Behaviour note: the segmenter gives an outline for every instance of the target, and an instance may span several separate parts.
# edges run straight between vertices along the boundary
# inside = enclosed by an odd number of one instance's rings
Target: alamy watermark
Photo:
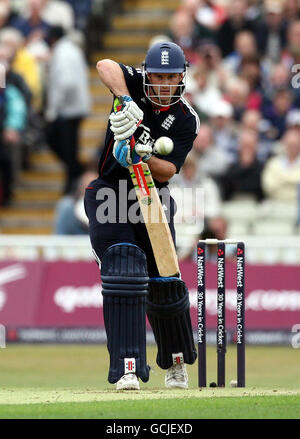
[[[299,349],[300,347],[300,324],[296,324],[292,326],[291,331],[292,333],[296,333],[292,336],[291,343],[293,348],[295,349]]]
[[[107,187],[101,188],[97,191],[96,200],[100,201],[96,214],[97,221],[102,224],[109,223],[113,224],[117,223],[122,224],[129,222],[133,224],[150,222],[153,224],[162,222],[162,214],[158,203],[156,203],[150,191],[150,196],[142,196],[139,203],[137,199],[135,188],[133,188],[128,191],[127,180],[120,180],[118,190]],[[178,187],[174,188],[170,191],[167,187],[163,187],[157,190],[167,221],[169,221],[171,212],[175,211],[174,223],[178,224],[197,225],[200,233],[203,227],[204,221],[204,190],[201,188],[182,188]],[[142,204],[142,213],[140,207],[140,203]]]
[[[291,68],[291,73],[295,75],[292,76],[291,83],[292,87],[296,89],[300,88],[300,64],[294,64]]]
[[[6,329],[4,325],[0,324],[0,348],[6,348]]]
[[[5,88],[6,86],[6,69],[5,64],[4,66],[1,62],[0,64],[0,88]]]

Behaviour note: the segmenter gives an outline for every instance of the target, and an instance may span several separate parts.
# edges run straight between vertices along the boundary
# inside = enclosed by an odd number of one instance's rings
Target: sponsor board
[[[98,265],[94,262],[48,262],[44,261],[32,262],[12,262],[0,262],[0,324],[5,326],[7,341],[23,341],[36,340],[56,342],[103,342],[105,338],[100,277]],[[247,334],[246,339],[248,343],[289,343],[292,336],[291,329],[299,321],[300,309],[299,266],[275,265],[246,265],[246,322]],[[216,342],[217,306],[217,264],[208,263],[206,269],[206,320],[208,332],[208,344],[211,332]],[[236,308],[237,296],[236,292],[237,272],[236,264],[226,262],[226,293],[225,297],[226,315],[226,324],[229,340],[231,332],[234,338],[236,322]],[[180,263],[182,278],[186,283],[190,294],[191,314],[194,331],[197,331],[197,267],[195,263],[185,261]]]

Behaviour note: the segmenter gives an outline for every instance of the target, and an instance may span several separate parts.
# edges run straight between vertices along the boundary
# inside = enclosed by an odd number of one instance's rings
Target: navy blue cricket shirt
[[[168,107],[156,107],[146,98],[143,88],[143,79],[141,70],[120,64],[131,97],[144,113],[144,117],[142,123],[137,129],[134,134],[135,141],[137,142],[154,144],[155,140],[165,135],[174,141],[174,149],[169,155],[165,156],[155,154],[156,157],[173,163],[176,167],[178,173],[188,153],[191,149],[195,138],[198,132],[200,124],[198,116],[194,109],[182,98],[175,104]],[[114,137],[113,133],[110,129],[110,121],[107,128],[104,148],[99,163],[99,177],[112,184],[117,184],[119,180],[128,180],[128,188],[132,188],[132,183],[128,170],[120,165],[116,160],[112,153],[114,142]],[[168,182],[160,183],[154,179],[155,184],[159,188],[168,184]]]

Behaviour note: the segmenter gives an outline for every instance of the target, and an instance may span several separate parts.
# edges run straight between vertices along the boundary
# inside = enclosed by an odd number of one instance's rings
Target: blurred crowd
[[[204,193],[204,209],[195,210],[195,200],[191,199],[190,211],[195,215],[204,216],[203,229],[200,236],[221,239],[228,237],[228,221],[223,212],[224,203],[234,200],[252,200],[259,204],[267,200],[286,202],[286,208],[297,203],[300,180],[300,1],[296,0],[182,0],[180,6],[170,19],[170,27],[164,35],[158,35],[151,40],[150,44],[167,39],[181,45],[190,64],[186,81],[185,98],[199,115],[201,122],[200,130],[191,152],[187,158],[180,174],[173,178],[170,185],[171,189],[186,188],[202,188]],[[76,195],[58,204],[56,233],[76,233],[62,224],[77,224],[77,233],[87,233],[87,225],[74,206],[80,206]],[[73,221],[59,221],[68,205],[73,207],[69,214]],[[193,254],[195,247],[193,243],[186,256]],[[79,192],[83,190],[82,178],[79,182]],[[179,217],[189,220],[184,213]]]
[[[186,80],[185,98],[199,115],[201,122],[200,130],[180,175],[174,178],[173,187],[203,187],[205,202],[203,236],[225,238],[227,231],[226,219],[222,213],[222,206],[230,200],[250,199],[259,204],[268,199],[295,205],[299,196],[300,166],[300,0],[181,0],[181,4],[172,16],[165,35],[158,35],[151,42],[168,39],[180,45],[184,51],[190,66]],[[57,204],[55,233],[87,233],[87,226],[79,204],[87,177],[93,179],[95,172],[84,169],[78,158],[80,125],[90,112],[90,100],[87,63],[84,46],[92,0],[0,0],[0,110],[1,119],[0,142],[0,206],[7,206],[11,203],[13,186],[19,171],[27,167],[27,156],[31,151],[50,148],[64,165],[66,176],[64,191],[66,197]]]
[[[171,18],[169,34],[158,38],[171,40],[182,46],[190,65],[187,81],[185,98],[200,116],[201,126],[192,151],[183,171],[188,177],[190,186],[206,182],[205,198],[215,200],[214,209],[210,206],[205,213],[205,228],[202,236],[222,239],[226,237],[226,222],[222,215],[222,203],[230,200],[251,199],[259,204],[265,200],[286,202],[287,208],[296,203],[299,196],[300,168],[300,0],[182,0],[180,6]],[[172,184],[182,185],[181,177]],[[194,167],[193,173],[184,169]]]
[[[88,21],[92,5],[92,0],[0,0],[0,165],[0,206],[9,206],[12,199],[12,191],[19,172],[28,166],[28,156],[30,152],[49,147],[63,163],[66,174],[65,193],[71,192],[83,170],[78,158],[78,144],[80,124],[90,111],[90,103],[88,73],[84,44]]]

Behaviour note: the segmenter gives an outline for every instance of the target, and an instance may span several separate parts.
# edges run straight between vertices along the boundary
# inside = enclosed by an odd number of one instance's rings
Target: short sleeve
[[[119,64],[123,72],[126,84],[129,91],[130,95],[134,100],[143,98],[143,78],[141,69],[137,69],[131,66],[128,66],[123,64]]]

